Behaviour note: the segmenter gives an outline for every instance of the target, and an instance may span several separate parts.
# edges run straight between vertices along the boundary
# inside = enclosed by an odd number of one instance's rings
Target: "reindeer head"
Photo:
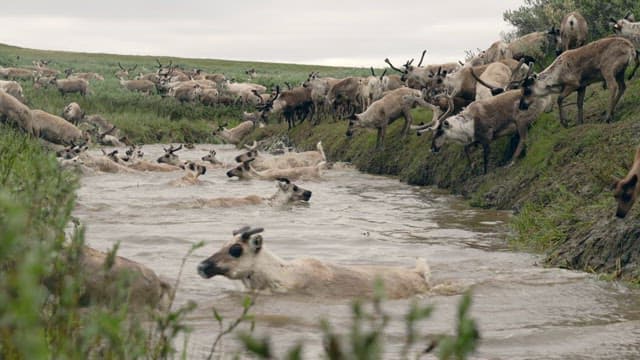
[[[610,24],[613,28],[616,33],[618,33],[622,32],[623,28],[628,27],[630,22],[635,22],[635,18],[633,14],[630,12],[628,12],[623,19],[617,20],[613,19],[615,18],[610,18]]]
[[[64,159],[71,159],[76,157],[86,150],[88,150],[88,146],[84,143],[77,145],[73,142],[68,146],[63,149],[56,152],[56,157],[58,157]]]
[[[216,151],[213,149],[211,149],[208,154],[202,157],[201,160],[210,162],[212,164],[221,164],[221,160],[220,162],[216,157]]]
[[[353,135],[353,130],[356,128],[360,127],[361,122],[357,114],[356,115],[354,111],[347,119],[348,119],[348,125],[347,130],[345,134],[345,136],[350,137],[354,136]]]
[[[252,228],[245,226],[233,232],[233,238],[228,242],[218,251],[198,265],[198,274],[203,278],[207,279],[217,275],[222,275],[231,279],[243,279],[251,276],[261,253],[263,245],[263,239],[260,234],[265,230],[262,228]]]
[[[434,153],[438,153],[447,140],[450,139],[456,142],[464,144],[468,144],[473,142],[473,134],[468,131],[469,123],[472,123],[474,119],[463,112],[447,118],[442,117],[435,131],[432,141],[431,151]]]
[[[260,113],[260,116],[263,121],[266,122],[268,118],[268,114],[274,109],[274,104],[280,95],[280,87],[276,85],[276,90],[275,92],[270,98],[263,102],[257,105],[256,108]]]
[[[135,145],[131,145],[125,152],[125,154],[127,158],[128,159],[124,161],[128,161],[132,159],[141,158],[144,156],[141,146]]]
[[[638,147],[636,153],[633,165],[627,176],[622,180],[615,179],[612,185],[613,195],[617,202],[616,216],[619,218],[624,218],[627,214],[637,199],[640,192],[640,188],[638,176],[638,170],[640,167],[640,147]]]
[[[116,77],[121,78],[128,77],[130,73],[134,71],[137,67],[137,64],[132,67],[126,68],[122,66],[120,62],[117,63],[117,64],[120,69],[116,73]]]
[[[311,198],[312,192],[303,188],[302,188],[291,182],[286,178],[279,178],[276,186],[278,190],[274,196],[273,201],[280,204],[302,201],[308,202]]]
[[[621,180],[616,181],[613,185],[614,189],[613,195],[617,202],[616,218],[624,218],[630,210],[637,198],[638,194],[638,174],[634,174],[629,177]]]
[[[258,157],[257,143],[255,140],[251,146],[249,146],[245,144],[244,146],[248,151],[245,153],[239,155],[235,157],[236,162],[241,163],[249,160],[253,160]]]
[[[560,34],[560,29],[553,26],[546,32],[548,42],[550,45],[548,46],[553,46],[555,43],[555,47],[556,57],[558,54],[559,56],[562,51],[562,38]]]
[[[319,73],[317,72],[311,72],[308,76],[307,80],[304,82],[303,82],[302,86],[305,87],[305,88],[310,86],[312,81],[319,79]]]
[[[561,92],[564,87],[563,86],[552,82],[553,79],[546,79],[542,76],[538,77],[537,74],[533,74],[533,64],[529,62],[529,69],[527,75],[522,81],[520,86],[521,90],[521,97],[519,103],[519,110],[527,110],[530,106],[537,98],[559,93]]]
[[[103,154],[104,155],[111,160],[117,163],[120,162],[121,159],[117,156],[118,152],[118,150],[114,150],[108,153],[103,149],[101,149],[101,150]]]
[[[409,78],[410,74],[420,67],[424,59],[425,53],[426,55],[426,51],[425,49],[422,53],[421,58],[417,66],[413,66],[414,59],[409,60],[403,65],[404,69],[403,70],[399,69],[392,65],[392,64],[388,58],[387,57],[384,61],[394,70],[401,73],[401,81],[405,82]]]
[[[255,159],[250,159],[243,162],[239,165],[234,168],[227,171],[226,175],[230,178],[234,177],[238,177],[240,179],[246,179],[250,177],[251,170],[250,163],[250,162],[254,160]]]
[[[199,165],[192,161],[186,161],[185,163],[180,165],[180,168],[193,174],[194,177],[198,177],[200,175],[204,175],[206,172],[206,167],[201,165]]]
[[[157,161],[159,163],[164,163],[173,165],[178,166],[180,165],[178,156],[174,153],[182,149],[182,145],[179,146],[175,148],[174,148],[172,144],[168,149],[166,148],[162,148],[165,152],[165,154],[158,158]]]

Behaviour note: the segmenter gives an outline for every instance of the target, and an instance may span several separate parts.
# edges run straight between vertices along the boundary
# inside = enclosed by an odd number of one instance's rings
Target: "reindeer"
[[[313,118],[313,102],[311,96],[311,88],[297,87],[291,90],[280,92],[280,87],[276,86],[276,93],[261,106],[261,117],[266,121],[269,113],[282,113],[288,124],[288,128],[291,129],[295,126],[295,119],[298,118],[300,122],[304,121],[309,115]]]
[[[311,72],[302,86],[311,89],[311,99],[313,103],[313,108],[312,112],[315,116],[314,125],[319,124],[319,119],[322,113],[324,113],[328,104],[328,95],[331,88],[333,86],[341,80],[339,79],[328,77],[319,77],[319,72]]]
[[[32,78],[34,74],[34,71],[29,69],[19,68],[10,67],[6,68],[0,66],[0,78],[10,80],[26,80]]]
[[[46,112],[42,110],[30,110],[31,126],[33,135],[41,138],[52,143],[65,145],[75,143],[84,142],[88,142],[89,138],[88,134],[82,131],[72,124],[60,117]]]
[[[348,112],[359,111],[357,110],[364,111],[365,105],[359,95],[362,81],[362,78],[358,77],[349,77],[342,79],[332,85],[327,94],[327,103],[333,108],[334,114],[340,116]]]
[[[179,157],[174,153],[182,149],[182,145],[178,145],[180,146],[174,148],[174,147],[175,146],[171,145],[168,149],[163,147],[165,154],[158,158],[156,162],[161,163],[177,166],[181,165],[180,164]]]
[[[140,80],[136,79],[132,80],[127,80],[123,77],[119,77],[120,83],[124,88],[130,91],[139,92],[147,95],[151,95],[156,88],[156,84],[149,80],[140,79]]]
[[[170,89],[168,95],[173,97],[181,103],[189,102],[192,103],[198,99],[202,92],[202,88],[199,84],[195,83],[184,83]]]
[[[565,51],[583,46],[587,42],[588,30],[588,26],[586,21],[580,13],[574,11],[566,15],[562,20],[558,36],[556,39],[556,55],[559,55]]]
[[[81,108],[78,103],[72,102],[67,105],[63,108],[62,116],[64,119],[77,126],[81,122],[85,116],[85,112]]]
[[[316,151],[294,152],[285,153],[284,155],[272,157],[261,156],[257,149],[257,144],[255,140],[252,146],[243,145],[244,147],[250,151],[239,155],[234,159],[239,163],[243,163],[249,160],[253,160],[252,165],[256,170],[279,169],[285,169],[299,167],[306,167],[315,166],[322,162],[326,162],[327,160],[322,144],[320,141],[316,144]]]
[[[457,63],[453,63],[435,64],[424,67],[421,67],[426,51],[425,49],[417,66],[412,66],[414,59],[409,60],[403,65],[404,70],[399,69],[394,66],[393,65],[388,58],[384,60],[392,69],[402,74],[400,80],[405,83],[410,88],[421,90],[427,87],[429,74],[433,74],[437,70],[438,70],[444,73],[453,73],[459,70],[462,66]]]
[[[384,282],[387,297],[392,299],[403,298],[429,290],[429,269],[425,261],[421,259],[417,261],[414,269],[386,266],[344,266],[325,263],[315,259],[305,258],[288,261],[282,260],[265,247],[262,235],[263,229],[246,226],[232,232],[234,237],[217,252],[199,264],[198,271],[200,276],[206,279],[219,275],[232,279],[241,281],[249,289],[284,293],[295,292],[316,296],[341,297],[373,296],[375,280],[379,278]]]
[[[347,129],[346,136],[351,137],[355,128],[373,128],[377,129],[376,150],[383,147],[387,126],[392,123],[401,116],[404,117],[405,121],[402,131],[402,136],[405,137],[411,125],[413,119],[410,110],[420,104],[414,98],[419,97],[423,94],[420,90],[405,88],[400,88],[387,93],[383,98],[373,103],[366,111],[359,114],[352,114],[349,118],[349,124]],[[416,97],[404,97],[407,95],[413,95]]]
[[[254,68],[250,68],[252,69],[245,70],[245,74],[248,75],[249,79],[252,79],[257,76],[257,73],[255,69]]]
[[[119,61],[117,64],[120,69],[115,74],[116,78],[120,79],[124,78],[128,78],[130,73],[134,71],[137,67],[137,64],[130,68],[124,68]]]
[[[288,178],[292,180],[314,180],[321,177],[321,171],[327,168],[327,163],[323,161],[314,166],[296,167],[287,168],[283,169],[279,168],[270,168],[265,170],[259,171],[252,167],[251,163],[255,159],[250,159],[230,170],[226,174],[229,178],[236,177],[242,180],[252,179],[269,180],[276,180],[280,178]]]
[[[435,73],[429,72],[429,81],[426,85],[426,89],[433,93],[440,93],[444,91],[450,92],[455,98],[459,98],[468,104],[476,99],[476,94],[477,80],[491,64],[487,64],[473,67],[467,66],[454,73],[447,72],[439,68]],[[503,59],[498,62],[508,66],[511,71],[510,75],[513,74],[520,74],[523,66],[524,59],[518,62],[512,59]]]
[[[8,94],[14,97],[19,101],[23,103],[25,103],[24,93],[22,87],[18,82],[14,81],[8,81],[0,80],[0,90],[4,91]]]
[[[206,172],[206,166],[199,165],[192,161],[188,161],[183,164],[179,165],[181,169],[185,170],[186,174],[182,178],[171,181],[169,185],[175,186],[179,186],[196,185],[202,182],[197,178],[201,175],[204,175]]]
[[[511,90],[489,98],[475,101],[458,114],[443,120],[437,125],[435,134],[432,141],[432,152],[437,153],[448,139],[463,144],[465,153],[471,165],[471,160],[469,152],[471,146],[478,144],[483,145],[484,174],[487,173],[490,149],[490,145],[496,138],[512,134],[517,131],[519,139],[517,147],[513,155],[511,165],[518,158],[524,149],[529,125],[536,119],[546,106],[543,100],[539,100],[532,104],[526,112],[517,109],[521,94],[521,90]]]
[[[359,96],[364,105],[363,108],[364,109],[368,108],[372,102],[379,100],[383,95],[388,80],[385,75],[386,75],[387,70],[386,68],[379,77],[375,75],[376,74],[372,66],[370,69],[372,75],[362,80],[360,85],[359,92]]]
[[[620,36],[624,37],[631,41],[636,47],[637,49],[640,48],[640,22],[635,22],[635,16],[630,12],[628,12],[623,19],[617,20],[610,18],[610,22],[616,34]]]
[[[553,28],[548,31],[535,32],[527,34],[512,41],[508,44],[508,49],[511,53],[514,60],[519,60],[524,57],[526,63],[534,62],[538,62],[542,60],[547,52],[554,47],[560,31]]]
[[[533,99],[559,93],[557,101],[560,120],[564,127],[568,126],[564,112],[563,99],[573,92],[577,91],[578,124],[583,124],[583,105],[587,86],[596,82],[604,81],[611,94],[609,105],[605,118],[606,122],[612,121],[615,107],[626,90],[626,85],[624,81],[625,70],[631,61],[635,60],[636,64],[629,78],[633,77],[640,63],[639,54],[631,42],[626,39],[618,37],[611,37],[598,40],[576,49],[566,51],[557,57],[555,61],[535,77],[528,77],[523,84],[520,109],[526,110]]]
[[[255,126],[255,122],[250,120],[242,122],[233,128],[229,129],[223,126],[219,126],[218,129],[213,132],[213,135],[219,136],[228,143],[236,145],[241,142],[243,138],[247,136],[253,130]]]
[[[277,192],[273,195],[269,197],[263,197],[255,195],[250,195],[243,197],[225,197],[205,199],[198,199],[185,203],[179,204],[179,207],[199,208],[210,207],[222,208],[266,204],[275,207],[289,205],[297,203],[308,203],[311,197],[312,192],[293,183],[288,178],[278,178],[276,184]]]
[[[107,303],[113,298],[113,294],[123,287],[122,279],[127,279],[125,287],[129,292],[128,300],[131,307],[139,309],[145,307],[164,309],[169,303],[173,288],[167,281],[160,278],[148,267],[123,257],[117,256],[110,260],[106,253],[84,246],[80,254],[80,267],[86,275],[83,279],[83,287],[85,291],[83,298],[87,298],[90,303]],[[109,267],[105,266],[106,261],[111,261],[114,264]]]
[[[50,84],[55,85],[58,90],[62,96],[68,93],[80,93],[84,97],[87,93],[89,88],[89,84],[86,80],[78,78],[70,79],[59,79],[53,78],[50,80]]]
[[[512,59],[513,55],[511,50],[506,42],[502,41],[496,41],[483,53],[481,64],[476,65],[488,64],[500,61],[506,59]]]
[[[633,164],[625,178],[621,179],[615,179],[612,187],[614,192],[613,195],[616,200],[617,204],[616,217],[620,218],[624,218],[628,213],[640,194],[640,186],[638,183],[640,176],[640,147],[637,147]]]

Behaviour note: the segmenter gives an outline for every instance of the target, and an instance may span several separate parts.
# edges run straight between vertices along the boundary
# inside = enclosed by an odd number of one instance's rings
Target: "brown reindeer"
[[[282,113],[288,124],[288,128],[291,129],[295,124],[295,119],[298,118],[300,122],[304,121],[310,114],[313,117],[312,113],[313,109],[313,102],[311,96],[311,88],[299,87],[281,92],[278,85],[276,88],[276,94],[265,102],[261,107],[261,118],[266,120],[269,113]]]
[[[637,199],[640,192],[640,186],[637,184],[640,176],[640,147],[638,147],[636,151],[634,162],[626,177],[620,180],[616,180],[613,185],[614,193],[613,195],[617,202],[616,216],[619,218],[624,218],[627,214]]]
[[[562,124],[566,127],[567,123],[564,111],[563,100],[570,94],[577,90],[578,123],[583,124],[583,105],[587,86],[597,82],[604,81],[611,93],[609,106],[605,119],[608,123],[613,119],[614,109],[627,88],[624,80],[625,70],[631,61],[635,60],[636,64],[629,78],[633,77],[640,63],[638,53],[632,43],[626,39],[617,37],[611,37],[598,40],[576,49],[566,51],[557,57],[555,61],[539,74],[533,77],[528,77],[523,84],[520,105],[520,110],[526,110],[533,99],[558,94],[559,117]]]
[[[556,54],[560,55],[562,52],[582,46],[586,43],[588,34],[588,26],[584,17],[579,13],[574,11],[566,15],[562,20],[559,32],[559,36],[556,40]]]

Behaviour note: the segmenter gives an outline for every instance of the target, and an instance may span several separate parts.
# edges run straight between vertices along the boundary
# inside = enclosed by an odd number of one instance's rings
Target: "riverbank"
[[[416,185],[434,185],[464,196],[473,206],[513,210],[511,244],[519,249],[544,253],[546,265],[600,273],[609,278],[620,278],[636,283],[640,282],[640,211],[637,205],[625,219],[616,219],[614,215],[616,205],[610,187],[613,177],[623,177],[631,164],[640,135],[640,126],[635,115],[640,102],[637,95],[640,86],[632,82],[619,106],[615,124],[600,123],[599,117],[608,100],[608,92],[598,89],[585,108],[586,124],[565,129],[558,123],[556,111],[541,116],[530,130],[526,154],[511,167],[506,167],[515,147],[508,138],[500,139],[493,144],[488,175],[482,175],[482,151],[479,147],[472,154],[474,166],[469,166],[461,146],[448,143],[439,154],[430,153],[431,135],[417,137],[413,132],[403,139],[401,135],[402,119],[391,125],[387,132],[384,150],[375,150],[375,131],[360,130],[351,140],[345,136],[346,122],[323,121],[318,127],[305,122],[288,132],[284,125],[272,125],[255,131],[246,141],[260,140],[270,136],[288,136],[300,150],[313,149],[318,141],[322,141],[328,160],[352,162],[359,170],[370,173],[397,176],[401,181]],[[419,110],[414,112],[415,122],[430,121],[430,112]]]

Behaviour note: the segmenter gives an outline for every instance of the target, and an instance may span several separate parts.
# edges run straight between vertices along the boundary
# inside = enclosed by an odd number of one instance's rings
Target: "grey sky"
[[[14,2],[0,14],[0,22],[5,30],[0,35],[0,42],[29,48],[145,55],[154,55],[350,66],[384,66],[383,58],[388,57],[397,64],[409,58],[419,58],[422,49],[427,49],[426,62],[454,61],[464,58],[464,50],[487,47],[500,37],[500,31],[509,31],[510,27],[502,20],[502,13],[508,9],[515,9],[523,4],[523,0],[450,1],[408,0],[401,1],[329,0],[318,1],[288,0],[269,1],[241,0],[234,1],[194,0],[170,1],[163,0],[149,1],[130,0],[90,1],[65,0],[61,1],[39,0]]]

